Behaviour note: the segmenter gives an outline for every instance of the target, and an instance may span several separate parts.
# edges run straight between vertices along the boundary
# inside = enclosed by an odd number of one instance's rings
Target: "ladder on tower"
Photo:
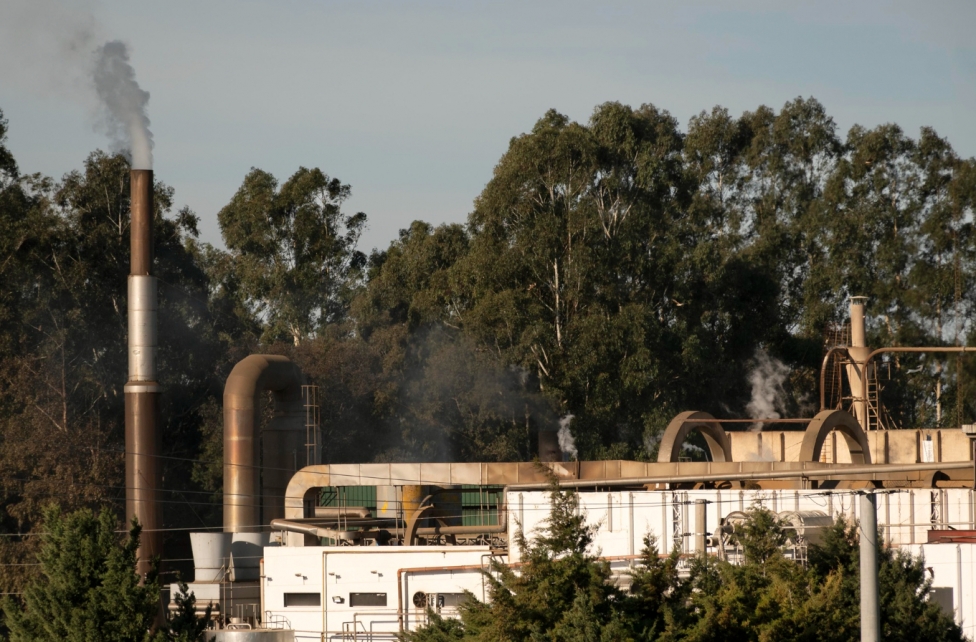
[[[881,397],[884,388],[880,381],[878,372],[880,364],[872,363],[869,368],[866,379],[866,401],[868,420],[868,430],[886,430],[898,427],[882,402]],[[888,375],[890,379],[890,364],[884,363],[889,369]]]
[[[316,465],[321,463],[320,431],[320,407],[318,401],[318,385],[302,385],[302,397],[304,402],[306,438],[305,442],[306,454],[306,465]]]

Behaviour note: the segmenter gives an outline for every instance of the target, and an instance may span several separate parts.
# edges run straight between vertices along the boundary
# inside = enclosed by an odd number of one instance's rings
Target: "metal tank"
[[[290,630],[260,629],[243,629],[226,629],[214,631],[206,631],[203,638],[209,642],[294,642],[295,638],[294,631]]]

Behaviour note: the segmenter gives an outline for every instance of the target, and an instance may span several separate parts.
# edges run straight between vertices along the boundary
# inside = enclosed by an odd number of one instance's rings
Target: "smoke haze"
[[[571,459],[578,459],[578,452],[576,447],[574,438],[569,428],[571,423],[574,418],[573,414],[568,414],[559,419],[559,428],[557,436],[560,450]]]
[[[0,62],[4,77],[30,91],[46,95],[68,98],[92,113],[95,130],[109,136],[112,152],[128,153],[134,169],[152,169],[152,140],[147,112],[149,94],[140,88],[135,78],[135,71],[129,61],[128,47],[116,39],[99,45],[104,39],[102,27],[87,8],[89,3],[82,1],[70,3],[51,0],[13,0],[4,3],[0,25]]]
[[[751,399],[746,408],[748,415],[753,418],[760,419],[772,419],[781,418],[786,411],[787,396],[784,386],[790,373],[789,367],[760,348],[753,357],[753,367],[748,376],[748,380],[752,390]],[[762,429],[762,424],[756,423],[750,426],[750,430],[758,430]]]
[[[108,135],[117,151],[130,149],[132,169],[152,169],[152,135],[149,129],[149,120],[147,112],[149,93],[141,89],[135,78],[135,71],[129,62],[128,47],[118,40],[105,43],[96,52],[96,61],[92,76],[96,92],[104,108],[104,117],[100,123],[101,130]]]

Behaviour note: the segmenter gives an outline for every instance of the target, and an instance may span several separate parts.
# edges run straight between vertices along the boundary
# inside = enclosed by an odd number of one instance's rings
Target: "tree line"
[[[569,414],[580,458],[653,458],[662,429],[680,410],[697,409],[728,417],[745,417],[757,355],[771,355],[788,366],[782,409],[796,417],[816,411],[817,377],[827,331],[843,324],[849,295],[868,295],[869,340],[874,346],[974,343],[976,160],[958,157],[948,141],[924,127],[914,139],[895,124],[851,128],[844,137],[819,101],[799,98],[776,110],[764,106],[736,117],[720,106],[697,115],[682,129],[674,117],[653,105],[600,104],[584,124],[550,110],[526,133],[513,137],[464,224],[411,223],[388,247],[365,253],[358,245],[367,215],[346,211],[352,187],[316,168],[300,168],[285,181],[253,168],[218,216],[225,249],[199,241],[197,214],[175,207],[175,191],[159,179],[155,186],[156,265],[159,281],[165,526],[182,528],[219,524],[222,384],[235,362],[252,352],[289,354],[321,388],[325,462],[531,460],[537,434]],[[97,151],[60,179],[22,172],[4,143],[8,124],[0,115],[0,503],[0,586],[14,592],[29,578],[39,541],[31,536],[50,501],[71,509],[108,504],[121,513],[129,195],[126,157]],[[893,360],[883,397],[896,422],[904,426],[956,425],[976,418],[976,364],[972,360],[908,355]]]
[[[858,525],[840,519],[825,531],[819,542],[808,544],[806,562],[784,556],[786,540],[797,537],[763,506],[754,506],[734,538],[743,558],[739,564],[703,555],[682,558],[677,547],[669,554],[660,554],[653,533],[646,536],[640,558],[633,569],[622,574],[631,584],[625,591],[592,547],[595,528],[580,511],[577,494],[550,489],[551,513],[531,541],[524,535],[518,541],[523,562],[517,569],[496,562],[485,576],[489,600],[483,603],[470,594],[459,610],[461,618],[453,620],[428,610],[428,623],[417,631],[400,636],[404,642],[497,641],[522,640],[554,642],[618,642],[644,640],[664,642],[817,642],[857,640],[860,636]],[[959,626],[928,595],[931,588],[922,559],[884,546],[879,552],[879,599],[883,639],[892,642],[926,640],[946,642],[966,640]]]

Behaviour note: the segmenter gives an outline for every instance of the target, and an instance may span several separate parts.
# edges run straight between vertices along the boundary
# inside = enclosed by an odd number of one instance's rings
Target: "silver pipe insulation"
[[[128,381],[133,382],[156,381],[157,373],[157,352],[158,348],[157,329],[157,278],[150,275],[129,275],[128,280]]]

